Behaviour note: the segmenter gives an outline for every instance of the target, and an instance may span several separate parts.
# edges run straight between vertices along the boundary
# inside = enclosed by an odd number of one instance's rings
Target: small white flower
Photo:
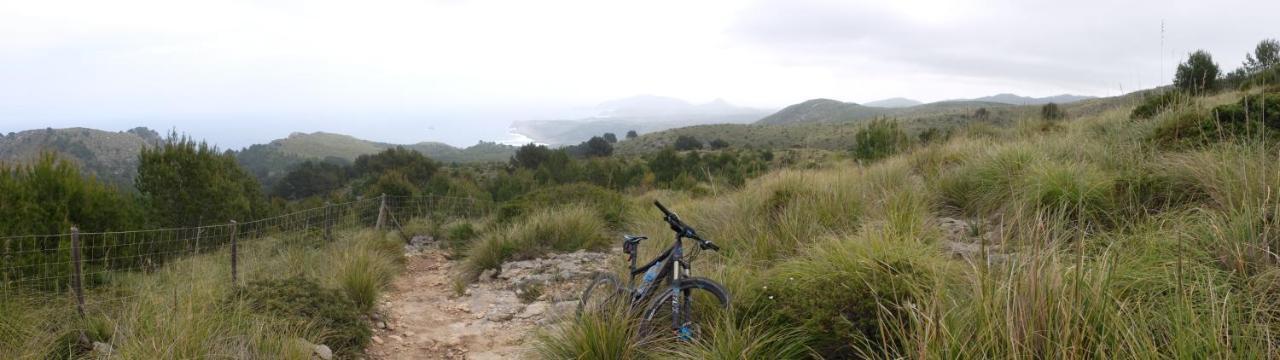
[[[767,286],[763,286],[763,289],[766,290],[769,288]]]
[[[772,300],[773,298],[774,300],[774,296],[770,295],[772,296],[768,296],[768,299]]]

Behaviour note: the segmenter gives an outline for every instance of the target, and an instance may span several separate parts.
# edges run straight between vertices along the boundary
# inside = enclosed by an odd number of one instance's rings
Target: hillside
[[[155,131],[140,127],[128,131],[114,132],[84,128],[48,129],[30,130],[4,135],[0,134],[0,162],[25,162],[37,158],[42,152],[53,152],[64,158],[71,160],[83,171],[116,186],[123,188],[132,188],[138,162],[138,153],[144,145],[160,141],[160,137]]]
[[[554,145],[576,144],[605,133],[612,133],[621,137],[629,131],[644,133],[694,125],[749,123],[767,115],[770,111],[737,106],[720,99],[701,104],[695,104],[674,98],[646,95],[603,102],[594,108],[595,115],[577,119],[556,119],[516,121],[511,126],[514,132],[530,138],[539,143]]]
[[[899,97],[885,99],[863,103],[862,105],[870,107],[893,108],[899,108],[915,106],[923,104],[922,102],[911,99]]]
[[[989,102],[1016,105],[1041,105],[1051,103],[1065,104],[1085,100],[1092,99],[1095,97],[1065,94],[1036,98],[1007,93],[1000,94],[973,99],[957,100],[955,101],[970,101]]]
[[[352,163],[359,156],[372,154],[398,146],[417,151],[435,160],[446,163],[499,162],[507,161],[514,153],[515,147],[483,141],[466,148],[458,148],[447,144],[435,142],[424,142],[407,145],[401,145],[370,141],[347,135],[321,132],[313,133],[293,133],[289,137],[272,141],[270,143],[253,145],[237,152],[237,158],[241,165],[258,178],[264,185],[269,186],[285,174],[295,165],[307,160],[318,160],[341,164]]]
[[[755,124],[767,125],[849,121],[870,118],[888,113],[885,109],[867,107],[853,103],[849,103],[828,99],[814,99],[786,107],[773,114],[759,120]]]

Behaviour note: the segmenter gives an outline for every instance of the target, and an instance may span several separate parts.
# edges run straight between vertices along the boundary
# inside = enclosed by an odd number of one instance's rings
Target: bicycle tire
[[[680,285],[678,289],[669,289],[648,303],[642,317],[639,333],[643,338],[654,334],[654,329],[667,326],[667,324],[654,322],[663,309],[670,309],[670,304],[674,296],[684,296],[686,300],[681,303],[681,311],[686,314],[691,314],[689,298],[696,289],[708,292],[714,297],[720,308],[727,308],[730,301],[730,296],[723,286],[710,279],[699,277],[691,277],[680,280]]]
[[[609,273],[596,273],[593,277],[593,279],[584,290],[579,302],[576,315],[580,316],[589,311],[597,311],[599,309],[591,305],[593,300],[601,300],[600,304],[607,305],[620,300],[630,300],[625,295],[628,291],[616,275]]]

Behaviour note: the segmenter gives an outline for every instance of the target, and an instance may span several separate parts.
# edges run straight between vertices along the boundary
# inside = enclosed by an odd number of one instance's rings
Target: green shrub
[[[921,244],[870,231],[854,238],[834,238],[819,243],[807,253],[782,263],[771,272],[764,290],[769,299],[762,304],[767,308],[757,313],[776,314],[776,326],[799,326],[804,336],[812,339],[814,348],[827,358],[852,358],[857,351],[880,352],[901,344],[883,343],[886,329],[905,327],[904,307],[920,298],[924,292],[933,285],[933,271],[928,261],[930,248]]]
[[[1244,96],[1237,103],[1218,106],[1213,111],[1221,122],[1233,124],[1261,124],[1273,130],[1280,130],[1280,93],[1261,93]]]
[[[314,282],[300,277],[281,280],[264,280],[251,282],[246,286],[236,289],[228,301],[242,301],[256,312],[290,320],[296,323],[311,323],[323,328],[327,336],[323,342],[340,354],[357,355],[366,346],[371,335],[371,331],[363,319],[356,305],[340,291],[325,289]]]
[[[1065,118],[1067,115],[1065,111],[1061,109],[1059,105],[1051,102],[1046,104],[1042,106],[1041,113],[1041,118],[1044,120],[1059,120]]]
[[[852,151],[855,158],[865,160],[876,160],[890,156],[906,149],[910,144],[910,139],[900,128],[896,121],[881,118],[870,121],[866,126],[858,130],[855,135],[855,144]]]
[[[1144,97],[1143,103],[1134,108],[1129,116],[1133,119],[1149,119],[1169,109],[1185,105],[1190,103],[1192,99],[1180,91],[1172,90],[1153,95]]]
[[[391,263],[387,257],[381,256],[374,252],[357,248],[353,248],[344,252],[335,266],[337,279],[340,286],[349,299],[353,301],[358,309],[363,312],[368,312],[373,310],[382,288],[391,281],[395,271],[395,264]]]
[[[1203,50],[1198,50],[1189,55],[1187,61],[1179,64],[1176,70],[1174,82],[1174,86],[1181,90],[1194,95],[1202,95],[1217,90],[1217,82],[1220,72],[1218,65],[1214,62],[1210,54]]]
[[[636,344],[636,317],[623,309],[613,311],[605,311],[570,318],[548,331],[538,333],[533,348],[539,358],[548,359],[600,359],[631,360],[645,358],[641,352],[642,347]]]
[[[800,330],[793,327],[775,327],[765,322],[751,319],[743,320],[736,320],[731,316],[720,316],[719,320],[702,329],[697,338],[687,345],[673,349],[667,355],[675,359],[707,359],[726,360],[749,359],[808,359],[813,358],[812,350],[805,346],[809,341]]]
[[[549,252],[569,252],[581,249],[598,250],[605,248],[610,243],[605,235],[607,225],[595,215],[594,210],[582,205],[569,206],[541,209],[519,222],[513,223],[505,229],[491,232],[477,242],[468,250],[466,260],[463,264],[463,276],[465,280],[474,280],[482,270],[500,268],[501,264],[509,260],[519,260],[537,257]]]
[[[591,184],[581,183],[574,183],[543,188],[523,195],[501,206],[497,212],[497,222],[508,223],[520,217],[542,210],[570,204],[580,203],[589,205],[595,213],[590,216],[602,219],[613,228],[620,228],[624,223],[627,207],[627,203],[623,196],[617,192]]]

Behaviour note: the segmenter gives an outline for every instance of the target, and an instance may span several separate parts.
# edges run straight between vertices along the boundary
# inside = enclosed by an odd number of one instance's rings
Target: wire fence
[[[130,294],[112,294],[109,290],[95,291],[122,278],[144,276],[155,272],[168,263],[198,255],[217,254],[218,261],[225,261],[230,274],[226,281],[239,284],[245,262],[269,257],[244,257],[243,247],[261,239],[271,238],[284,242],[315,241],[334,241],[336,235],[349,231],[370,228],[395,229],[413,218],[442,219],[485,216],[491,207],[490,203],[470,198],[442,196],[384,196],[317,207],[263,219],[192,227],[108,232],[80,232],[74,228],[63,234],[0,236],[0,297],[7,298],[29,295],[40,295],[54,299],[74,298],[78,310],[109,301],[128,301]],[[93,296],[84,296],[85,291],[93,291]]]

